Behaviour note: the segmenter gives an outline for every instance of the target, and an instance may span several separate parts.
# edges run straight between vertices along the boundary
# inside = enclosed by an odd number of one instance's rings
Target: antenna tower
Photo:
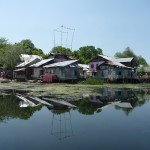
[[[60,28],[54,29],[54,47],[61,46],[61,47],[70,48],[72,51],[72,47],[74,35],[75,29],[73,29],[66,27],[62,25],[63,26],[58,27]]]

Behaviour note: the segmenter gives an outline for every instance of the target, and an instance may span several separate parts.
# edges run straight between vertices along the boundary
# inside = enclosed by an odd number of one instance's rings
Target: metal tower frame
[[[54,47],[61,46],[61,47],[70,48],[72,51],[72,46],[73,42],[75,29],[69,28],[62,25],[63,26],[58,27],[60,28],[54,29]],[[55,36],[59,35],[58,36],[58,37]]]

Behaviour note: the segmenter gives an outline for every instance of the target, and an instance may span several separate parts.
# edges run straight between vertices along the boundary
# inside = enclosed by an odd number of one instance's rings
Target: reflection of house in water
[[[86,114],[92,111],[91,110],[95,111],[90,114],[94,114],[94,112],[101,111],[103,109],[109,106],[115,105],[114,106],[119,109],[120,108],[124,110],[125,112],[126,110],[128,111],[134,108],[137,98],[134,93],[131,89],[123,89],[103,88],[99,96],[97,95],[89,95],[87,98],[87,100],[83,99],[81,103],[81,104],[77,105],[79,106],[79,111],[85,114]],[[85,101],[86,103],[83,102]],[[87,109],[86,107],[87,105]]]
[[[70,137],[73,136],[73,132],[71,120],[71,114],[69,110],[67,108],[67,111],[63,110],[53,110],[52,113],[53,111],[52,125],[51,134],[60,140],[62,140]]]
[[[19,106],[22,107],[36,107],[40,105],[42,104],[40,103],[39,102],[35,100],[30,97],[25,97],[21,95],[17,95],[15,96],[22,101],[19,102]]]
[[[99,97],[101,98],[99,99],[104,100],[108,100],[106,101],[113,100],[122,100],[120,101],[124,100],[128,100],[127,99],[135,97],[135,96],[134,92],[130,89],[127,89],[123,88],[125,89],[121,88],[105,88],[103,89],[101,94],[103,95]]]

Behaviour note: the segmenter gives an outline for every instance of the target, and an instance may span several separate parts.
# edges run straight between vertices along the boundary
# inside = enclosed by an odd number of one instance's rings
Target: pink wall
[[[92,77],[92,72],[96,71],[97,69],[96,70],[97,66],[98,66],[102,64],[103,63],[105,62],[103,61],[99,61],[95,62],[90,62],[89,65],[89,70]],[[91,68],[91,65],[93,65],[93,68]]]

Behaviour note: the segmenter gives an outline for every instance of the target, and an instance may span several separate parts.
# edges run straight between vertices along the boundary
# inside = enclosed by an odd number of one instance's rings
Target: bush
[[[95,78],[91,77],[82,82],[83,84],[94,85],[103,85],[103,80],[99,78],[95,77],[93,77]]]

